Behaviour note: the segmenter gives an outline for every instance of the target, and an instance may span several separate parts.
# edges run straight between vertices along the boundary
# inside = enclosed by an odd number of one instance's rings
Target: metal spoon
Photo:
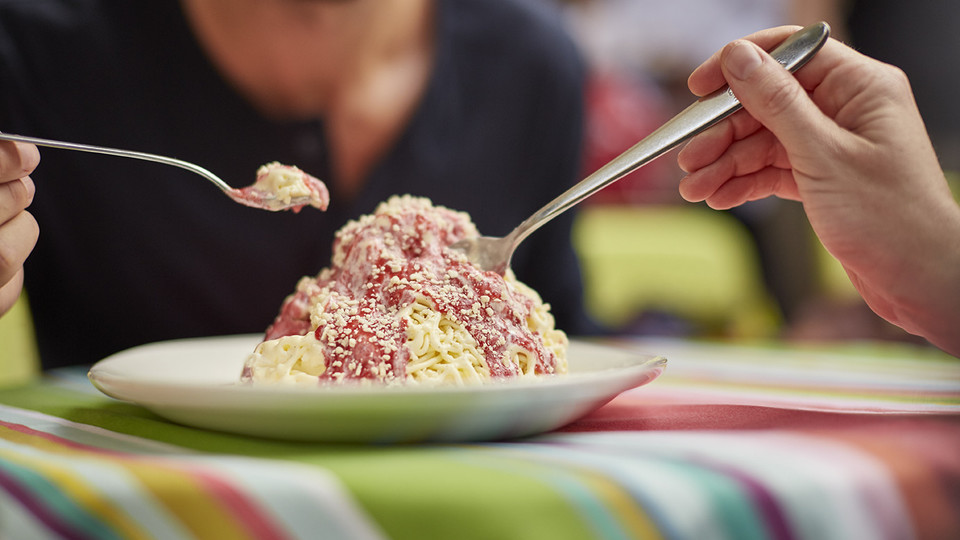
[[[145,160],[179,167],[200,175],[215,185],[236,202],[248,206],[272,211],[291,210],[297,211],[306,205],[325,208],[326,204],[315,194],[282,199],[275,194],[260,189],[254,185],[243,188],[233,188],[215,174],[198,165],[170,157],[134,151],[46,139],[0,132],[0,140],[29,143],[40,146],[102,154]]]
[[[483,236],[463,239],[450,247],[464,252],[471,261],[482,269],[503,274],[509,266],[513,252],[526,237],[548,221],[577,204],[587,197],[665,153],[741,108],[741,104],[729,88],[725,87],[697,101],[632,147],[553,200],[519,225],[505,237],[491,237]],[[830,29],[828,23],[820,22],[802,29],[789,37],[769,54],[792,73],[807,62],[824,44],[829,36]]]

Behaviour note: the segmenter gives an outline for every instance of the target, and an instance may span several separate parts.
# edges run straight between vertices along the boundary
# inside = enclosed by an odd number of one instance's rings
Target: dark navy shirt
[[[337,194],[322,118],[284,123],[264,118],[223,80],[194,39],[176,0],[0,0],[0,130],[173,156],[203,165],[237,187],[251,184],[257,167],[271,161],[293,164],[326,181],[332,190],[330,208],[325,214],[309,207],[298,214],[265,212],[235,204],[203,178],[171,166],[46,148],[33,176],[38,191],[31,209],[41,226],[40,241],[26,264],[26,284],[44,367],[92,362],[124,348],[165,339],[264,331],[301,276],[314,275],[330,261],[332,234],[348,220],[370,212],[391,194],[423,195],[438,204],[469,212],[483,234],[502,235],[577,180],[582,124],[583,64],[556,17],[540,3],[493,0],[440,0],[437,15],[437,56],[427,90],[406,129],[371,172],[362,191],[351,200]],[[584,330],[580,276],[569,233],[573,215],[562,215],[529,238],[514,258],[515,273],[551,303],[560,328],[576,334]]]

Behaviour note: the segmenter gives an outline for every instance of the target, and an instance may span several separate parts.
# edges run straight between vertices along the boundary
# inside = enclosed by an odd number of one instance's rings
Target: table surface
[[[879,344],[850,345],[828,349],[647,340],[615,343],[669,358],[665,374],[649,385],[626,392],[590,415],[556,432],[520,440],[465,444],[356,446],[273,441],[200,430],[167,422],[138,406],[113,400],[96,392],[79,369],[58,370],[36,383],[0,390],[0,538],[496,538],[855,539],[960,538],[960,360],[926,349]]]

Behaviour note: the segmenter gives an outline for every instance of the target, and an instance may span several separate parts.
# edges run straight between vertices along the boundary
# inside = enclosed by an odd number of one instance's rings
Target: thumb
[[[722,51],[720,59],[722,72],[730,88],[746,110],[777,137],[789,151],[803,148],[816,138],[810,136],[831,124],[823,122],[827,119],[794,76],[758,46],[748,40],[739,40],[731,43]]]

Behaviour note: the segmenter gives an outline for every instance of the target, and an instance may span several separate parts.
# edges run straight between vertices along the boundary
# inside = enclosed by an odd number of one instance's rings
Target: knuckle
[[[887,64],[887,69],[884,70],[885,80],[886,86],[899,95],[903,95],[912,93],[911,86],[908,76],[901,68]]]
[[[5,142],[0,144],[0,177],[7,179],[12,179],[21,177],[29,174],[38,166],[40,159],[39,149],[34,145],[16,142]]]
[[[777,115],[785,112],[794,107],[797,101],[801,96],[802,89],[799,85],[788,79],[778,78],[769,85],[768,89],[760,98],[759,105],[770,114]]]
[[[34,195],[34,187],[32,181],[29,177],[18,179],[0,184],[0,213],[9,216],[14,214],[26,208],[32,203]]]
[[[875,95],[897,101],[912,95],[911,84],[907,74],[899,67],[871,59],[867,60],[852,67],[848,77],[858,83],[853,87],[860,92],[868,90]]]

